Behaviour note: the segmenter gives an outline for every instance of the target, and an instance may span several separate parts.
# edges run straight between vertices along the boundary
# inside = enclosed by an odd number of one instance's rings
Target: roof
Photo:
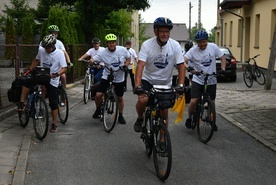
[[[185,41],[189,40],[189,33],[185,23],[176,23],[172,24],[174,25],[173,29],[171,31],[170,38],[171,38],[179,42],[181,41]],[[156,36],[154,34],[153,27],[153,23],[143,23],[141,24],[146,25],[144,36],[148,37],[152,37]]]
[[[223,9],[231,9],[240,8],[244,5],[246,5],[251,4],[251,0],[224,0],[221,4],[220,2],[220,7]]]

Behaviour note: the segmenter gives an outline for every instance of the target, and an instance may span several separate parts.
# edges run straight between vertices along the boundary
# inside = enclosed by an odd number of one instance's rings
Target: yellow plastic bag
[[[184,95],[180,97],[179,97],[175,103],[173,108],[170,110],[173,112],[177,112],[178,114],[177,119],[176,117],[175,124],[176,124],[182,121],[184,113],[185,107],[185,97]]]
[[[136,68],[134,64],[132,64],[132,65],[132,72],[135,76]]]

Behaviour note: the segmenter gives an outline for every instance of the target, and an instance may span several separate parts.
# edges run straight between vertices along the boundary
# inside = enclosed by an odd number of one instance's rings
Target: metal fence
[[[8,101],[7,92],[15,78],[20,75],[24,68],[28,68],[28,67],[34,59],[37,53],[38,49],[38,44],[0,44],[0,110],[1,110],[10,106],[14,104]],[[83,77],[85,70],[86,65],[80,62],[77,62],[77,59],[85,53],[89,49],[89,45],[84,44],[78,45],[65,45],[67,51],[70,57],[71,62],[75,65],[67,70],[67,83],[73,83]]]

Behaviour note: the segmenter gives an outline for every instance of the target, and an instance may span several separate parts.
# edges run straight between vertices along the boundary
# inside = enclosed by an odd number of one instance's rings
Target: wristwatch
[[[184,84],[179,84],[179,88],[180,86],[182,89],[183,85]]]

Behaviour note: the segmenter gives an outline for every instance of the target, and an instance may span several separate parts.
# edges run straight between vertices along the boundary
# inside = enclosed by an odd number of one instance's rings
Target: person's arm
[[[130,63],[130,59],[132,58],[127,58],[124,64],[126,66],[128,66]]]
[[[183,83],[184,85],[184,81],[186,69],[185,63],[184,65],[185,62],[182,63],[177,65],[178,73],[178,85],[181,85],[181,83],[184,87]]]
[[[78,60],[81,61],[83,59],[87,58],[89,56],[86,52],[85,54],[81,56]]]
[[[67,50],[63,50],[65,57],[67,63],[70,64],[71,63],[70,58],[67,52],[65,51]]]
[[[137,66],[135,74],[135,84],[136,88],[137,86],[141,86],[141,81],[144,67],[146,63],[144,61],[138,60]]]
[[[226,57],[224,55],[220,58],[221,60],[221,69],[224,71],[226,68]]]

